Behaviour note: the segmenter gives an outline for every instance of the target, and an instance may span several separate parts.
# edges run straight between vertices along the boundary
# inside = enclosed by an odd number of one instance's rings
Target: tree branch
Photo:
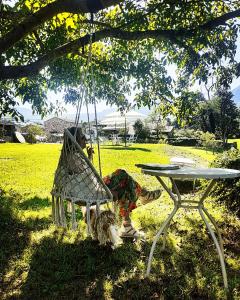
[[[28,34],[32,32],[40,25],[51,18],[59,13],[65,12],[74,13],[79,13],[96,12],[100,10],[108,7],[112,5],[121,3],[124,0],[58,0],[51,3],[41,9],[35,13],[29,16],[22,22],[14,27],[13,29],[0,39],[0,54],[3,53]],[[218,26],[222,25],[226,25],[226,21],[240,16],[240,9],[227,13],[221,16],[209,21],[204,24],[200,25],[194,29],[206,30],[210,30]],[[183,29],[184,31],[189,30],[190,29]]]
[[[95,32],[93,36],[93,42],[101,40],[105,38],[113,38],[130,41],[133,40],[141,40],[151,38],[158,40],[164,40],[170,41],[175,44],[178,44],[180,38],[188,38],[194,36],[197,30],[209,31],[220,25],[226,25],[226,21],[233,18],[240,16],[240,9],[233,12],[227,13],[224,15],[216,18],[194,29],[164,30],[154,30],[138,31],[130,32],[112,28],[110,29],[105,29]],[[50,62],[54,62],[59,58],[67,54],[76,52],[80,48],[84,46],[89,44],[90,40],[90,34],[80,38],[59,47],[44,55],[36,61],[28,65],[22,66],[0,66],[0,80],[13,79],[32,76],[37,74],[40,70],[47,66]]]
[[[29,16],[22,22],[14,27],[13,29],[0,39],[0,54],[4,52],[11,47],[16,43],[34,30],[40,25],[51,18],[59,13],[67,12],[72,13],[86,13],[93,12],[93,13],[116,4],[124,0],[58,0],[51,3],[41,9],[35,13]]]
[[[95,20],[89,20],[85,19],[87,20],[83,20],[78,23],[85,24],[94,24],[94,25],[106,28],[113,28],[110,24],[102,22]]]
[[[84,46],[88,45],[90,42],[90,35],[85,35],[85,36],[68,43],[59,47],[44,55],[36,61],[28,65],[22,66],[0,66],[0,80],[9,79],[14,79],[36,75],[42,69],[47,66],[50,62],[54,62],[59,58],[69,53],[73,53],[77,51]],[[105,29],[94,33],[93,38],[93,42],[99,41],[105,38],[113,38],[125,40],[142,40],[148,38],[154,38],[160,40],[171,40],[171,35],[175,35],[174,31],[161,31],[161,30],[130,32],[123,31],[116,29]]]
[[[3,11],[0,11],[0,19],[9,19],[7,20],[11,19],[15,20],[18,19],[18,21],[20,17],[20,19],[27,16],[25,15],[27,14],[20,13],[22,12],[5,11],[1,10]]]
[[[235,18],[240,17],[240,9],[237,9],[237,10],[230,12],[227,13],[221,16],[209,21],[204,24],[200,26],[200,29],[205,30],[211,30],[217,27],[222,25],[225,26],[227,21]]]

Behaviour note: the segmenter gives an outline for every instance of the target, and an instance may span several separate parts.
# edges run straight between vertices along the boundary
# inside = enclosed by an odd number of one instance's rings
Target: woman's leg
[[[133,227],[131,219],[131,212],[133,208],[131,207],[133,207],[130,201],[128,200],[121,200],[116,202],[119,208],[119,214],[121,218],[122,224],[122,228],[121,237],[130,237],[137,238],[140,236],[136,229]]]
[[[133,227],[130,216],[130,212],[123,217],[122,218],[122,230],[121,237],[131,237],[136,238],[140,236],[140,235],[134,227]]]
[[[117,201],[119,208],[120,215],[122,218],[122,223],[124,230],[123,234],[125,233],[126,235],[131,236],[137,235],[137,231],[133,227],[131,221],[130,215],[132,210],[136,208],[136,202],[139,197],[143,205],[152,201],[160,196],[161,192],[160,190],[154,191],[148,191],[140,186],[125,170],[119,169],[112,173],[111,175],[107,176],[103,179],[105,183],[108,187],[112,193],[115,201]]]

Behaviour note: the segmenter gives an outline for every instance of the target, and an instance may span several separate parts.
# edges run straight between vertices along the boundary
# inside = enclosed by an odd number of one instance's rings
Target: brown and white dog
[[[98,240],[100,245],[106,245],[108,242],[112,244],[113,249],[117,247],[121,242],[120,235],[119,237],[118,227],[116,224],[116,217],[114,213],[110,210],[102,211],[97,215],[96,209],[92,208],[90,210],[90,223],[92,231],[93,237],[94,239]],[[86,216],[85,218],[85,223],[86,221]]]

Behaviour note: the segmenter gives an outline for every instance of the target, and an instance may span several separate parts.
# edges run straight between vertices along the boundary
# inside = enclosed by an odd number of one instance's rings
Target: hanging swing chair
[[[72,228],[76,229],[77,225],[76,221],[75,204],[86,206],[86,212],[88,228],[88,233],[91,233],[90,224],[90,207],[95,204],[99,213],[101,203],[102,204],[112,201],[113,198],[111,193],[96,170],[93,165],[77,142],[75,138],[67,128],[65,131],[63,146],[57,169],[55,174],[54,183],[52,191],[52,212],[54,221],[56,225],[66,227],[66,219],[64,207],[64,201],[66,200],[70,202],[72,214]]]
[[[86,216],[88,228],[88,234],[91,234],[90,215],[90,208],[92,205],[96,205],[96,212],[99,213],[101,204],[107,203],[112,201],[113,197],[110,191],[103,181],[102,178],[100,155],[100,150],[98,132],[96,102],[93,96],[94,84],[92,68],[90,69],[91,83],[91,91],[88,93],[86,86],[86,72],[83,72],[82,82],[79,100],[77,106],[77,110],[76,114],[74,132],[65,128],[63,145],[57,169],[55,175],[52,193],[52,214],[54,222],[57,226],[67,227],[67,226],[64,204],[67,200],[71,207],[72,217],[72,229],[76,230],[77,226],[76,217],[75,204],[86,206]],[[80,115],[82,104],[84,98],[86,104],[88,117],[89,131],[90,133],[90,125],[88,109],[88,98],[92,98],[94,101],[96,129],[97,133],[98,156],[99,168],[99,174],[78,143],[76,137],[81,129],[79,126]],[[92,34],[90,34],[90,40],[87,64],[87,70],[91,64],[92,54]],[[90,19],[94,19],[92,15]]]

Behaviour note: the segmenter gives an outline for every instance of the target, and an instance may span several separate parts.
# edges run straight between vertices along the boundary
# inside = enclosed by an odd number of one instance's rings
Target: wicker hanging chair
[[[55,173],[53,188],[51,193],[52,195],[52,213],[54,221],[56,225],[65,227],[67,227],[64,206],[65,199],[71,205],[72,217],[72,228],[75,229],[77,228],[75,208],[75,204],[86,206],[86,212],[88,228],[88,233],[91,234],[90,217],[90,208],[92,205],[96,205],[98,213],[100,205],[109,202],[113,200],[112,194],[105,184],[100,176],[77,142],[75,138],[67,128],[64,133],[64,141],[57,169]]]

